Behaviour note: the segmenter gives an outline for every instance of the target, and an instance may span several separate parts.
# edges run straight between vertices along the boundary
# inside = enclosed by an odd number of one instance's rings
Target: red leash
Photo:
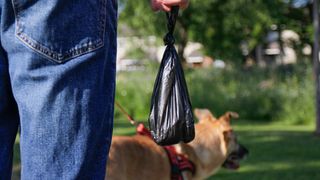
[[[119,108],[122,113],[126,115],[127,118],[132,125],[136,126],[136,133],[141,135],[149,137],[151,140],[152,138],[151,134],[149,130],[149,129],[146,128],[143,123],[137,123],[124,109],[117,101],[115,101],[115,105]]]
[[[137,126],[137,122],[128,114],[130,113],[127,113],[121,105],[116,101],[115,100],[115,105],[119,108],[122,113],[126,115],[127,118],[132,125]]]

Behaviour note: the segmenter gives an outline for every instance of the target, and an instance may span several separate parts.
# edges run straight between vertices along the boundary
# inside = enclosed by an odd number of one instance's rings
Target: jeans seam
[[[20,23],[20,16],[19,14],[21,10],[17,1],[16,0],[12,0],[13,7],[15,16],[16,17],[15,30],[15,36],[26,45],[33,50],[38,53],[57,63],[63,63],[73,58],[92,52],[104,46],[105,31],[106,17],[106,0],[99,0],[100,7],[99,11],[99,20],[98,29],[99,37],[94,41],[90,41],[87,43],[83,44],[78,48],[73,47],[70,49],[62,53],[57,52],[48,48],[44,45],[39,42],[36,41],[23,32],[23,29],[21,24]]]

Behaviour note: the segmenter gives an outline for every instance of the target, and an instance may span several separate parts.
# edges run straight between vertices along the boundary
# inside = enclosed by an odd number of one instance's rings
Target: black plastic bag
[[[171,12],[167,13],[168,25],[168,32],[164,39],[164,42],[167,47],[164,53],[158,74],[155,83],[151,103],[151,108],[149,118],[149,125],[152,136],[156,143],[160,145],[170,145],[178,143],[182,141],[186,143],[194,139],[195,134],[194,129],[194,123],[191,104],[189,98],[189,96],[182,66],[176,50],[174,46],[174,41],[173,33],[179,9],[178,7],[173,7]]]

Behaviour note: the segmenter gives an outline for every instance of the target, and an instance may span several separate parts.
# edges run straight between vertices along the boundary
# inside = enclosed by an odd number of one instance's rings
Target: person
[[[0,56],[0,179],[11,179],[13,155],[13,148],[19,125],[20,127],[21,171],[21,179],[39,179],[54,180],[61,179],[65,180],[74,179],[104,179],[105,175],[107,158],[112,134],[115,88],[116,62],[117,0],[53,0],[49,1],[41,0],[26,1],[22,0],[3,0],[0,4],[0,37],[1,41]],[[188,5],[187,0],[150,0],[153,10],[169,11],[172,6],[177,5],[184,8]]]

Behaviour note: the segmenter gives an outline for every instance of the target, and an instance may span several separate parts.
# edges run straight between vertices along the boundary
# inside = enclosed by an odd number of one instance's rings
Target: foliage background
[[[207,108],[213,111],[216,116],[220,115],[229,110],[235,111],[239,113],[242,119],[250,120],[254,121],[277,122],[292,124],[309,124],[313,123],[315,118],[314,97],[314,91],[312,73],[312,66],[308,63],[302,63],[292,66],[281,66],[274,69],[262,69],[257,67],[249,69],[240,69],[233,66],[229,66],[225,69],[186,69],[185,73],[192,104],[196,108]],[[146,120],[148,116],[153,86],[157,70],[158,64],[150,64],[146,71],[140,72],[124,72],[118,74],[117,84],[116,99],[122,105],[138,120]],[[123,115],[116,110],[116,119]]]
[[[312,6],[309,0],[274,0],[270,1],[260,0],[190,0],[190,6],[185,10],[180,12],[180,17],[177,22],[177,27],[176,38],[178,39],[179,51],[181,55],[187,43],[189,40],[202,43],[206,54],[212,57],[237,62],[241,61],[242,57],[241,48],[241,43],[247,43],[250,52],[260,43],[265,41],[264,37],[270,29],[272,25],[277,25],[279,30],[290,29],[298,33],[301,41],[297,46],[301,47],[306,44],[311,44],[313,39],[312,16]],[[125,5],[123,10],[120,15],[120,21],[132,28],[134,35],[143,36],[153,34],[158,35],[159,39],[164,35],[166,30],[165,23],[166,19],[164,13],[158,13],[156,16],[149,7],[149,1],[142,1],[138,3],[128,0],[121,0]]]

